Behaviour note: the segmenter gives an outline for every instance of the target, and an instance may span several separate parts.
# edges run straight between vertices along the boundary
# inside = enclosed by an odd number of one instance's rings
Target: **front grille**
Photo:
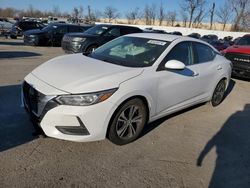
[[[227,53],[226,52],[225,57],[232,62],[234,66],[238,66],[248,68],[250,69],[250,54],[246,54],[232,53]]]
[[[28,42],[34,42],[35,38],[25,35],[24,36],[24,42],[30,43]]]
[[[63,41],[66,42],[72,42],[72,37],[66,35],[63,37]]]
[[[38,113],[38,105],[40,98],[42,95],[41,93],[36,90],[26,82],[24,82],[23,85],[23,91],[24,101],[26,105],[26,106],[30,112],[32,112],[36,114]]]
[[[23,98],[25,105],[26,108],[30,114],[33,122],[40,123],[40,122],[47,112],[53,108],[57,107],[59,104],[54,101],[53,98],[56,96],[47,96],[38,91],[31,86],[31,85],[24,81],[22,88],[23,92]]]

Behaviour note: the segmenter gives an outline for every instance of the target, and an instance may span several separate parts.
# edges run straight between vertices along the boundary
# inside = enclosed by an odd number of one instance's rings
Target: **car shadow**
[[[223,98],[225,98],[230,95],[230,94],[232,91],[234,87],[236,82],[232,79],[231,79],[229,83],[228,87],[225,93],[225,97]]]
[[[0,54],[0,59],[7,58],[15,58],[30,57],[37,56],[41,56],[41,54],[33,52],[19,51],[1,51]]]
[[[169,115],[163,117],[159,119],[152,122],[145,126],[139,138],[138,139],[144,136],[155,129],[156,128],[160,126],[163,122],[167,121],[167,120],[184,113],[188,111],[192,110],[201,106],[205,104],[206,103],[200,103],[202,104],[198,104],[193,106],[179,111]]]
[[[173,117],[177,116],[186,112],[192,110],[201,106],[207,103],[201,103],[182,110],[169,115],[165,116],[164,117],[152,122],[145,126],[139,138],[143,137],[144,136],[159,126],[164,122],[167,120],[172,118]],[[233,89],[235,85],[235,81],[231,79],[229,83],[228,87],[225,93],[224,100],[229,96]]]
[[[227,120],[222,127],[206,144],[198,157],[197,162],[197,166],[201,166],[205,163],[207,163],[206,157],[210,151],[214,148],[216,148],[217,157],[215,167],[209,186],[210,188],[217,187],[225,187],[229,188],[242,187],[250,187],[250,135],[250,104],[246,104],[242,111],[238,111],[231,115]]]
[[[24,46],[24,43],[21,41],[16,42],[18,41],[2,41],[1,40],[0,45],[4,45],[17,46]]]
[[[25,113],[25,111],[21,106],[21,96],[20,92],[21,90],[21,86],[19,85],[13,85],[9,86],[0,86],[0,152],[4,151],[17,146],[28,142],[32,140],[38,138],[32,135],[33,131],[34,133],[34,128],[29,120],[29,116]]]

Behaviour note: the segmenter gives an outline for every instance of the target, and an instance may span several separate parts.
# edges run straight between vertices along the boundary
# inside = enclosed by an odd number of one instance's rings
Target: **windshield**
[[[242,37],[238,42],[237,45],[245,45],[250,46],[250,36],[246,36]]]
[[[99,25],[94,27],[93,27],[89,29],[86,31],[85,32],[86,34],[93,35],[99,35],[103,34],[106,30],[108,30],[109,27],[101,25]]]
[[[160,40],[156,40],[144,38],[132,37],[121,37],[119,38],[114,40],[102,46],[90,54],[91,57],[97,59],[107,62],[124,66],[131,67],[145,67],[152,66],[169,44],[169,42]]]

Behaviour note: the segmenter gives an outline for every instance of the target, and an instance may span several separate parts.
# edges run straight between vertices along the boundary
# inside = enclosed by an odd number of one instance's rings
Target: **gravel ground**
[[[176,114],[166,117],[147,126],[143,134],[136,142],[123,146],[116,146],[107,140],[87,143],[76,143],[48,138],[43,138],[31,135],[34,131],[27,115],[20,106],[20,82],[29,72],[40,64],[51,58],[64,54],[61,48],[41,47],[34,47],[24,46],[20,40],[13,40],[0,38],[0,187],[112,187],[154,187],[193,188],[212,187],[239,188],[250,187],[250,85],[249,81],[233,79],[227,92],[227,97],[219,107],[213,108],[207,104],[199,105]]]

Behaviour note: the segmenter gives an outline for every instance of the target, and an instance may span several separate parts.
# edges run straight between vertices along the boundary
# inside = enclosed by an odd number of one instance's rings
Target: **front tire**
[[[86,51],[86,53],[91,53],[97,48],[99,47],[96,45],[92,45],[88,47]]]
[[[218,106],[222,101],[223,101],[226,89],[226,80],[222,79],[224,80],[220,80],[220,81],[217,85],[214,91],[211,101],[211,105],[214,107]]]
[[[130,100],[121,106],[115,113],[109,129],[108,136],[109,140],[115,144],[120,145],[128,144],[129,143],[137,139],[142,131],[147,121],[147,110],[145,105],[142,100],[141,100],[137,98]]]

